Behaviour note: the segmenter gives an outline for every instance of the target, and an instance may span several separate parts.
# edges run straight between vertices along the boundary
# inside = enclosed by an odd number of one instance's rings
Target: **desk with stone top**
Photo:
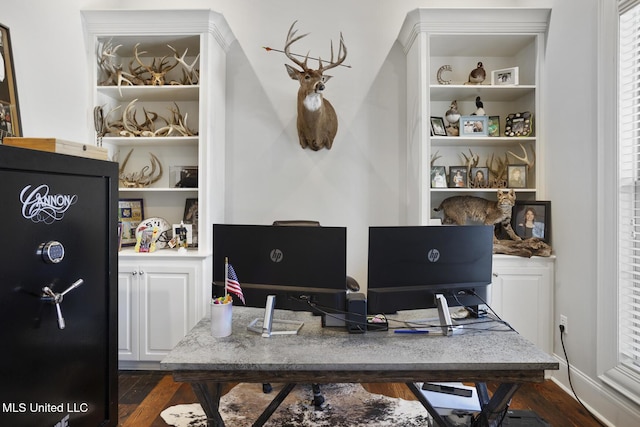
[[[275,335],[267,338],[246,329],[250,322],[263,316],[264,309],[233,306],[232,335],[222,338],[212,338],[209,315],[202,319],[160,363],[163,368],[171,371],[175,381],[190,383],[207,416],[209,426],[225,426],[217,408],[224,385],[228,383],[250,382],[257,383],[279,382],[287,384],[256,422],[255,426],[263,425],[296,383],[381,383],[404,382],[440,425],[447,425],[423,395],[415,382],[475,382],[482,409],[483,425],[497,426],[502,412],[522,383],[544,381],[545,370],[559,370],[558,362],[516,332],[494,326],[484,329],[469,325],[462,333],[449,336],[430,334],[398,334],[391,331],[372,331],[362,334],[349,334],[345,328],[322,327],[321,318],[310,313],[275,310],[275,319],[302,321],[304,325],[297,335]],[[433,318],[435,313],[430,310],[403,311],[393,316],[403,320]],[[501,385],[490,397],[484,382],[497,382]]]

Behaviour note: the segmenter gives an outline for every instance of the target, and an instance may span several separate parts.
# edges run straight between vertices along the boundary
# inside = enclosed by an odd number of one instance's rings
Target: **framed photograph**
[[[187,198],[185,204],[185,208],[183,218],[183,223],[186,224],[192,225],[192,229],[190,241],[190,245],[197,246],[198,242],[198,198]]]
[[[430,119],[431,125],[431,131],[433,136],[447,136],[446,127],[444,123],[444,121],[442,117],[433,117],[433,115]]]
[[[551,201],[532,201],[516,200],[515,204],[512,211],[512,227],[516,234],[523,239],[539,238],[550,245],[551,240]]]
[[[0,72],[3,77],[0,81],[0,143],[5,136],[22,136],[21,124],[19,110],[17,91],[9,30],[9,28],[0,23]]]
[[[139,224],[144,218],[143,199],[120,199],[118,213],[119,217],[119,221],[122,225],[121,238],[121,247],[130,246],[135,246],[136,242],[136,230]]]
[[[479,116],[475,115],[473,116],[462,116],[459,123],[460,133],[461,137],[484,137],[488,136],[488,116]]]
[[[533,115],[529,112],[522,112],[520,113],[513,113],[508,115],[505,122],[505,136],[512,137],[526,137],[532,135],[533,127]]]
[[[177,246],[178,248],[183,247],[185,248],[193,244],[193,228],[192,224],[172,224],[173,232],[173,239],[174,245],[173,247]]]
[[[527,165],[508,165],[507,172],[508,179],[507,184],[508,188],[527,188]]]
[[[492,85],[519,85],[519,67],[512,67],[510,68],[496,70],[492,71],[491,78]]]
[[[467,166],[450,166],[449,171],[449,179],[450,187],[455,188],[466,188],[468,185]]]
[[[446,171],[444,166],[431,166],[431,188],[447,188]]]
[[[470,188],[489,188],[489,172],[488,167],[471,167]]]
[[[170,166],[170,187],[183,188],[198,188],[198,166]]]
[[[136,242],[135,251],[141,253],[147,253],[154,252],[156,248],[154,237],[154,229],[148,227],[142,229],[140,233],[140,240]]]
[[[500,135],[500,116],[489,116],[488,119],[488,136],[493,137],[499,137]]]

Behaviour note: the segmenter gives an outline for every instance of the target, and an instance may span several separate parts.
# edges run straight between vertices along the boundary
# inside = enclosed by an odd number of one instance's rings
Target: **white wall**
[[[228,55],[227,166],[228,197],[225,203],[228,222],[269,224],[273,219],[316,219],[325,225],[348,226],[349,273],[365,284],[367,226],[405,224],[405,77],[404,54],[395,40],[407,12],[417,7],[553,6],[547,47],[545,104],[547,129],[546,158],[536,159],[546,164],[543,197],[552,201],[553,243],[557,258],[555,325],[560,312],[568,317],[570,331],[565,340],[571,363],[575,368],[574,384],[587,403],[612,418],[599,393],[604,389],[597,376],[595,355],[596,335],[596,174],[596,32],[598,0],[445,1],[427,0],[325,0],[316,3],[299,0],[180,0],[139,0],[135,1],[85,0],[54,2],[47,0],[25,0],[2,7],[0,22],[10,27],[24,135],[40,137],[49,136],[80,141],[92,136],[87,62],[79,11],[85,9],[132,8],[211,8],[224,14],[237,39]],[[313,152],[299,148],[295,126],[295,98],[298,84],[288,78],[284,68],[285,57],[275,52],[267,53],[261,46],[282,47],[289,25],[297,19],[300,32],[310,32],[303,44],[314,54],[328,57],[330,39],[336,40],[342,30],[349,52],[346,62],[354,67],[332,69],[333,79],[328,83],[326,94],[338,112],[340,126],[332,151]],[[556,332],[555,353],[564,358]],[[557,376],[566,384],[566,376],[560,371]]]

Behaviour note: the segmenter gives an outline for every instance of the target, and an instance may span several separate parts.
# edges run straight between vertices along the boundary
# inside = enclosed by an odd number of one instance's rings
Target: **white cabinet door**
[[[118,348],[119,360],[125,360],[127,361],[138,360],[139,355],[138,334],[139,327],[138,316],[139,312],[138,307],[138,266],[119,263],[118,286]]]
[[[494,256],[493,279],[491,290],[491,306],[499,316],[521,334],[550,355],[553,351],[553,318],[554,258],[533,258],[529,259],[510,256]]]
[[[119,360],[130,362],[159,362],[197,322],[201,316],[196,304],[202,293],[197,284],[201,282],[202,272],[202,261],[184,261],[177,265],[156,260],[141,262],[119,262],[118,315],[118,334]],[[125,365],[135,368],[135,364]],[[139,368],[146,367],[142,363]]]
[[[197,268],[192,265],[159,265],[155,264],[141,265],[140,284],[140,342],[141,346],[140,355],[140,360],[151,361],[159,361],[180,341],[197,322],[195,314],[196,300],[196,287]]]

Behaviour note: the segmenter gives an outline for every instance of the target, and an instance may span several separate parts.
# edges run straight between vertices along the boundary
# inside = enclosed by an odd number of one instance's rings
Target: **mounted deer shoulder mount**
[[[289,76],[300,83],[297,100],[297,127],[300,145],[304,148],[310,148],[315,151],[325,148],[331,149],[337,130],[338,124],[336,112],[328,100],[323,98],[323,92],[325,88],[325,83],[333,76],[323,75],[325,71],[338,66],[346,59],[347,51],[341,32],[338,58],[334,63],[333,43],[331,41],[331,59],[329,63],[323,66],[322,59],[318,57],[319,66],[317,70],[307,67],[308,53],[303,62],[298,60],[290,51],[291,45],[308,34],[295,37],[297,30],[293,29],[297,21],[293,22],[288,32],[284,52],[289,59],[302,69],[298,70],[289,64],[285,64]]]

